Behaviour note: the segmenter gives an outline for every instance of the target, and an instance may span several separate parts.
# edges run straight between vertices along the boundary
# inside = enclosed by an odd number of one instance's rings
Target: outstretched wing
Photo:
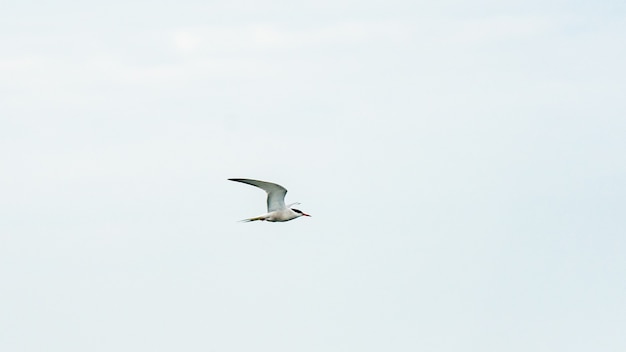
[[[284,200],[287,190],[283,187],[277,184],[263,181],[248,179],[230,179],[228,180],[244,183],[258,187],[266,191],[268,195],[267,198],[267,202],[268,212],[285,209],[286,208]]]

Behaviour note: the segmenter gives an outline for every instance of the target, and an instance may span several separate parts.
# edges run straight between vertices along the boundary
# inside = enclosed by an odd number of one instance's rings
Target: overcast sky
[[[0,12],[0,348],[7,352],[324,351],[512,351],[626,351],[626,303],[626,4],[622,1],[454,1],[123,1],[87,2],[57,1],[9,1]],[[265,212],[265,193],[250,186],[225,180],[235,177],[273,181],[288,188],[287,202],[302,202],[299,208],[313,216],[284,223],[236,222]]]

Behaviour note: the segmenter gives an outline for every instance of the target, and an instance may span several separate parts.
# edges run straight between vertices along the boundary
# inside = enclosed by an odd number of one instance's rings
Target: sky
[[[626,351],[626,99],[626,6],[623,1],[322,1],[130,1],[87,2],[61,1],[9,1],[0,13],[0,266],[0,350],[13,352],[144,351],[441,351]],[[251,178],[279,183],[289,190],[286,199],[313,216],[284,223],[237,222],[266,212],[264,192],[227,178]]]

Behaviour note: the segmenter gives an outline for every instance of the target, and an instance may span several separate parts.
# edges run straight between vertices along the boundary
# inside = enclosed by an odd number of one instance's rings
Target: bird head
[[[300,216],[304,216],[311,217],[311,215],[305,213],[300,210],[293,208],[290,209],[295,212]]]

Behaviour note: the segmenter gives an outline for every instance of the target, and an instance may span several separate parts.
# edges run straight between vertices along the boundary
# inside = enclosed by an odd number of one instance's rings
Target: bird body
[[[256,221],[285,222],[302,216],[306,216],[310,217],[310,215],[290,206],[300,203],[294,203],[286,206],[284,202],[284,198],[288,190],[277,184],[263,181],[248,179],[237,179],[233,178],[228,180],[244,183],[263,189],[267,194],[267,213],[259,216],[242,220],[245,222]]]

